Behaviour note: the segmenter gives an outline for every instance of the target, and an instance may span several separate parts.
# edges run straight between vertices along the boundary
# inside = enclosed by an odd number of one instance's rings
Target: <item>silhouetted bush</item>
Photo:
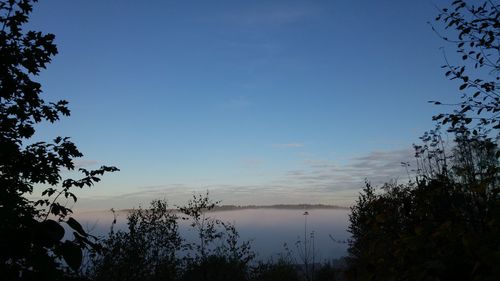
[[[101,254],[93,253],[90,258],[89,267],[87,271],[87,278],[95,280],[247,280],[248,266],[255,256],[248,241],[244,242],[239,241],[239,234],[234,226],[211,217],[206,213],[215,207],[217,203],[210,200],[208,195],[194,195],[185,207],[181,207],[176,210],[170,209],[164,200],[154,200],[148,209],[139,208],[130,212],[127,219],[128,231],[115,231],[113,227],[107,238],[102,241],[103,249]],[[188,241],[180,236],[178,228],[181,221],[186,221],[191,229],[196,232],[198,240]]]
[[[179,266],[176,254],[181,249],[182,241],[178,231],[177,216],[168,207],[165,201],[154,200],[148,210],[140,208],[131,212],[128,217],[128,231],[116,231],[112,229],[109,235],[102,243],[104,247],[101,255],[93,256],[91,262],[90,277],[95,280],[175,280]]]
[[[252,276],[251,280],[256,281],[298,281],[303,280],[300,274],[295,265],[284,259],[281,259],[276,262],[269,261],[265,263],[260,263],[253,269]]]
[[[204,259],[188,263],[182,274],[181,281],[195,281],[199,280],[214,281],[248,280],[247,273],[247,264],[238,260],[229,259],[225,256],[215,255],[209,255]]]
[[[314,273],[313,277],[314,275],[313,281],[336,281],[343,280],[342,278],[344,275],[344,269],[335,268],[328,263],[327,263],[323,265],[315,272]]]

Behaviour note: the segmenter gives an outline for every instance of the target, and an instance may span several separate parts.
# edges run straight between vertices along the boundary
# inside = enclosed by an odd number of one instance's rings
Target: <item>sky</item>
[[[405,181],[408,177],[400,162],[413,161],[412,146],[425,131],[433,128],[431,116],[447,109],[429,104],[428,100],[455,101],[459,96],[456,84],[447,80],[441,67],[444,63],[443,52],[453,54],[454,49],[435,34],[428,23],[433,22],[442,1],[337,0],[325,1],[73,1],[51,0],[37,3],[27,28],[55,34],[59,53],[37,79],[42,83],[44,100],[49,101],[65,99],[70,102],[71,116],[53,124],[40,124],[35,140],[45,140],[60,136],[70,136],[85,156],[76,161],[77,166],[90,169],[105,165],[115,165],[122,171],[106,175],[95,187],[78,191],[79,202],[75,207],[83,209],[128,208],[146,204],[153,198],[163,198],[174,204],[181,204],[194,193],[209,190],[211,197],[225,204],[258,205],[297,203],[351,205],[367,179],[377,185],[393,180]],[[75,174],[64,171],[65,178]]]

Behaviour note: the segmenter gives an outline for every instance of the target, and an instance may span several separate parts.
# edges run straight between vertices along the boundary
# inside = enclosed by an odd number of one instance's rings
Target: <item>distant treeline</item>
[[[212,211],[238,210],[245,209],[283,209],[300,210],[323,209],[349,209],[348,207],[344,207],[335,205],[315,204],[275,204],[273,205],[246,205],[242,206],[238,205],[222,205],[215,208]]]
[[[319,204],[274,204],[272,205],[218,205],[214,207],[214,208],[210,210],[205,210],[210,212],[223,211],[241,210],[252,209],[277,209],[298,210],[302,210],[325,209],[336,209],[347,210],[351,208],[349,207],[339,206],[335,205]],[[127,213],[132,211],[135,209],[120,209],[115,212],[123,212]],[[177,211],[177,209],[172,208],[171,211]]]

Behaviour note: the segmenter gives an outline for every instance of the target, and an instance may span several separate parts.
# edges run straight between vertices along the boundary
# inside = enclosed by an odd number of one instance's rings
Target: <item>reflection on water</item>
[[[234,223],[240,234],[242,240],[252,240],[252,247],[260,259],[267,259],[285,251],[282,244],[287,243],[292,253],[297,254],[296,241],[303,240],[305,223],[304,209],[283,209],[261,208],[210,212],[208,216],[228,222]],[[347,244],[335,242],[331,239],[343,241],[349,238],[349,234],[346,230],[348,226],[348,217],[350,210],[346,209],[309,209],[307,219],[307,235],[314,231],[315,256],[318,261],[340,257],[346,255]],[[103,236],[108,233],[113,217],[111,211],[101,212],[89,212],[77,213],[78,218],[84,227],[96,236]],[[126,229],[126,211],[117,212],[117,222],[116,229]],[[179,227],[183,237],[189,239],[195,235],[185,227]]]

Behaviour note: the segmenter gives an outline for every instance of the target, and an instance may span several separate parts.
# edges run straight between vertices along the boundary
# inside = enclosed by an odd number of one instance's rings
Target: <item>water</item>
[[[296,245],[297,240],[303,242],[305,226],[307,229],[307,238],[314,230],[314,253],[316,261],[323,261],[338,258],[346,255],[347,244],[343,242],[349,238],[349,234],[346,230],[348,226],[348,216],[351,210],[345,209],[308,209],[307,221],[303,209],[285,209],[259,208],[209,212],[206,216],[233,223],[238,231],[242,240],[251,240],[252,249],[258,254],[257,259],[268,260],[286,252],[283,246],[286,242],[289,249],[297,259],[303,245],[299,245],[299,250]],[[105,236],[109,231],[113,216],[111,212],[96,212],[81,212],[75,215],[86,229],[91,233],[98,236]],[[126,229],[126,211],[117,212],[117,222],[116,229]],[[194,239],[195,233],[182,224],[180,228],[181,235],[187,239]],[[312,240],[307,241],[312,247]]]

